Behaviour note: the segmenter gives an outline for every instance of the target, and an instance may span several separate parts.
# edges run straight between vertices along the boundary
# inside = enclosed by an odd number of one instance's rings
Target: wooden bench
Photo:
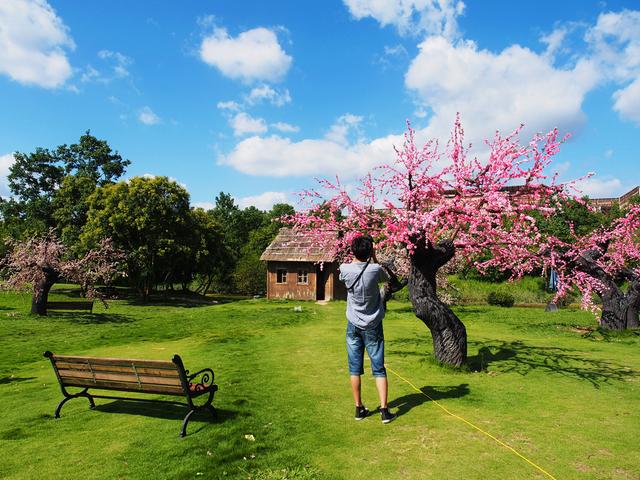
[[[185,437],[188,422],[194,413],[206,409],[215,417],[217,413],[211,403],[218,387],[214,382],[214,371],[208,367],[191,375],[185,368],[179,355],[174,355],[172,361],[140,360],[132,359],[86,357],[78,356],[56,355],[48,351],[43,355],[50,360],[59,382],[64,397],[55,410],[54,418],[59,418],[62,406],[68,401],[74,398],[84,397],[88,399],[92,410],[95,406],[94,398],[99,398],[156,402],[186,405],[189,409],[183,421],[180,436]],[[97,395],[88,393],[90,389],[110,390],[127,392],[179,396],[185,397],[187,403],[170,401]],[[205,402],[200,405],[194,404],[193,399],[207,394]],[[76,393],[68,393],[67,387],[75,387],[83,389]]]
[[[47,311],[69,311],[86,310],[90,313],[92,313],[93,301],[65,301],[63,302],[47,302],[46,307]]]

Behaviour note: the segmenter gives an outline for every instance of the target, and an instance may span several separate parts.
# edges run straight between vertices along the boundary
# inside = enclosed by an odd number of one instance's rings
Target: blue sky
[[[640,7],[637,1],[540,1],[532,2],[435,0],[213,1],[139,1],[79,2],[75,0],[0,0],[0,195],[7,195],[6,176],[14,152],[75,142],[87,128],[133,162],[126,175],[166,175],[187,186],[194,204],[209,206],[220,191],[230,192],[241,204],[269,208],[274,201],[296,201],[293,193],[314,185],[313,178],[338,175],[348,184],[378,163],[393,159],[392,145],[400,144],[406,118],[411,120],[420,137],[445,139],[459,110],[469,140],[479,145],[497,129],[507,132],[524,122],[525,136],[556,127],[573,135],[558,157],[556,166],[566,180],[593,171],[597,175],[581,184],[584,192],[593,196],[619,195],[640,182],[636,140],[640,132]]]

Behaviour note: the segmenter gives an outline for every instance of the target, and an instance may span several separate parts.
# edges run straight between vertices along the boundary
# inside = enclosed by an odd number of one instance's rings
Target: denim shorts
[[[363,367],[364,351],[366,349],[371,362],[372,373],[374,377],[386,377],[386,370],[384,364],[384,337],[382,323],[381,321],[375,328],[365,330],[358,328],[349,322],[347,322],[346,341],[347,347],[349,371],[350,375],[361,375],[365,372]]]

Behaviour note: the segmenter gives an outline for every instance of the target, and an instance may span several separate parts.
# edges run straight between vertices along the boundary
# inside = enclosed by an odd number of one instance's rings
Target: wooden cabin
[[[338,264],[333,256],[334,245],[331,239],[320,240],[317,236],[292,231],[288,228],[282,228],[274,240],[261,256],[261,260],[267,261],[267,299],[323,300],[346,299],[346,288],[339,278]]]

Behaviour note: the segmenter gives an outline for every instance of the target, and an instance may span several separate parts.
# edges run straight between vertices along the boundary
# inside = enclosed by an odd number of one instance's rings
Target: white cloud
[[[14,163],[15,159],[12,153],[9,153],[4,155],[0,156],[0,196],[4,197],[10,195],[7,177],[8,176],[10,167]]]
[[[413,60],[405,77],[405,86],[417,93],[421,106],[430,109],[433,113],[429,123],[428,136],[447,140],[456,112],[462,112],[462,120],[470,140],[475,142],[492,136],[496,129],[509,133],[521,123],[527,124],[523,139],[536,131],[547,131],[558,125],[564,132],[576,130],[585,120],[582,106],[586,93],[598,83],[599,75],[593,63],[586,60],[580,60],[570,69],[555,68],[548,57],[517,45],[510,46],[498,54],[485,50],[479,50],[474,42],[464,41],[453,43],[442,37],[428,37],[419,46],[420,52]]]
[[[588,93],[605,82],[612,81],[623,85],[614,96],[616,110],[625,117],[637,121],[640,84],[636,64],[640,59],[640,45],[633,47],[640,30],[631,27],[636,18],[627,11],[623,16],[601,18],[583,39],[591,46],[588,52],[572,56],[567,64],[556,65],[556,57],[567,52],[565,46],[568,33],[589,28],[584,25],[561,26],[541,39],[547,48],[539,53],[516,44],[497,52],[480,49],[473,41],[455,40],[442,36],[428,36],[418,45],[419,51],[406,72],[405,85],[416,97],[416,117],[428,116],[428,125],[416,132],[418,145],[424,139],[432,137],[447,142],[457,112],[461,112],[467,140],[482,148],[481,140],[492,137],[496,128],[507,134],[524,122],[526,127],[520,138],[525,142],[533,132],[545,132],[557,126],[564,133],[578,130],[585,121],[583,103]],[[329,175],[337,173],[342,177],[350,178],[367,172],[374,166],[394,158],[393,145],[402,145],[402,135],[392,135],[371,141],[365,140],[362,130],[362,117],[346,114],[331,126],[324,138],[314,138],[295,141],[278,135],[249,137],[239,142],[230,153],[218,156],[218,162],[252,175],[284,176]],[[356,19],[371,15],[384,25],[393,24],[400,29],[420,20],[418,6],[434,3],[413,1],[371,2],[345,0]],[[586,193],[603,196],[621,186],[618,179],[590,180],[583,184]],[[614,72],[606,72],[606,66],[617,62],[621,63]],[[412,12],[409,19],[404,13],[408,8]],[[611,25],[619,21],[617,30]]]
[[[614,110],[618,112],[621,117],[635,122],[640,127],[640,77],[625,88],[614,92]]]
[[[161,120],[159,116],[155,114],[151,108],[145,105],[140,111],[138,116],[138,120],[142,123],[146,125],[155,125],[161,122]]]
[[[258,81],[269,81],[276,82],[282,79],[289,69],[293,59],[281,47],[274,31],[264,28],[256,28],[240,33],[236,38],[230,37],[225,28],[215,28],[212,34],[204,38],[200,50],[200,57],[206,63],[219,69],[225,76],[249,82]]]
[[[93,65],[87,65],[82,74],[79,80],[83,83],[94,81],[106,84],[118,79],[127,78],[130,74],[127,68],[134,60],[118,52],[107,50],[100,50],[97,54],[98,58],[106,65],[100,70],[96,69]]]
[[[244,112],[240,112],[229,121],[234,131],[234,135],[239,136],[250,134],[263,133],[267,131],[267,125],[263,118],[255,118]]]
[[[119,78],[129,76],[129,71],[127,70],[127,66],[134,62],[132,59],[118,52],[107,50],[102,50],[98,52],[98,57],[104,60],[108,60],[112,62],[112,69],[115,76]]]
[[[562,26],[557,28],[548,34],[543,35],[539,38],[541,42],[547,45],[545,55],[550,58],[554,58],[557,52],[562,51],[562,46],[568,33],[568,29],[566,26]]]
[[[624,189],[621,181],[618,178],[600,179],[592,177],[576,182],[575,187],[581,194],[592,198],[611,197],[616,197],[622,193]]]
[[[592,57],[598,64],[604,77],[616,83],[625,85],[613,93],[614,110],[618,112],[622,118],[630,120],[640,125],[640,11],[623,10],[622,12],[612,12],[601,14],[598,18],[596,24],[587,31],[585,38],[592,50]]]
[[[358,20],[367,17],[371,17],[378,21],[382,26],[394,25],[402,35],[410,34],[417,35],[425,34],[430,35],[441,35],[447,38],[454,38],[459,35],[457,17],[463,13],[465,5],[462,1],[456,0],[343,0],[353,17]]]
[[[217,108],[221,110],[237,111],[241,110],[241,105],[234,101],[221,101],[217,103]]]
[[[192,205],[195,208],[201,208],[205,210],[210,210],[214,208],[215,208],[215,204],[211,202],[193,202]]]
[[[262,210],[270,210],[276,203],[288,203],[288,198],[286,193],[282,192],[275,192],[269,191],[255,196],[250,196],[238,198],[237,201],[240,208],[244,208],[252,206]]]
[[[394,68],[396,69],[403,68],[407,62],[409,57],[409,53],[403,45],[399,44],[392,46],[384,46],[384,53],[375,56],[374,61],[382,66],[384,70]]]
[[[85,70],[82,74],[80,80],[84,83],[89,82],[94,80],[98,80],[102,77],[99,71],[90,65],[88,65]]]
[[[403,141],[402,135],[392,135],[371,141],[347,145],[324,139],[306,139],[297,142],[275,135],[267,137],[253,136],[238,143],[230,154],[218,156],[218,164],[228,165],[241,172],[252,175],[278,177],[316,175],[339,175],[343,178],[352,178],[367,173],[371,168],[396,158],[392,145],[401,145]]]
[[[283,122],[277,122],[270,125],[273,128],[282,132],[289,133],[294,133],[299,131],[301,129],[297,126],[293,125]]]
[[[291,97],[287,88],[280,92],[267,85],[261,85],[261,86],[253,88],[246,98],[247,102],[251,105],[267,101],[273,105],[279,107],[291,102]]]
[[[363,137],[362,131],[360,125],[364,117],[348,113],[339,117],[335,123],[330,128],[325,137],[328,140],[343,145],[347,145],[349,142],[349,134],[355,134],[358,142],[361,142]]]
[[[637,78],[640,73],[640,11],[623,10],[622,12],[616,13],[612,12],[599,15],[596,24],[587,31],[585,38],[592,50],[592,56],[601,66],[603,73],[608,77],[615,80],[626,81]]]
[[[66,50],[73,50],[75,46],[67,27],[49,4],[44,0],[2,0],[0,4],[0,74],[4,74],[20,83],[48,88],[60,88],[72,74],[72,69],[69,63]]]

